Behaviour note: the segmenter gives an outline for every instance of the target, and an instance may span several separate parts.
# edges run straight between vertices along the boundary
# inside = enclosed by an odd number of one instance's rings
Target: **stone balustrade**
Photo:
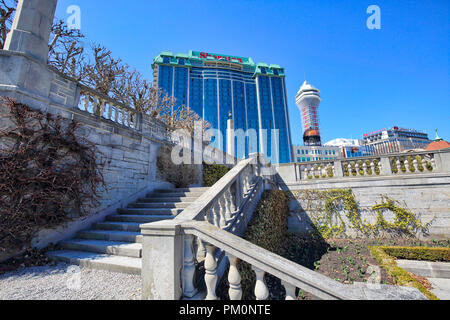
[[[270,274],[280,279],[286,291],[286,300],[297,300],[296,289],[311,293],[315,298],[330,300],[348,300],[401,299],[405,297],[416,299],[426,299],[416,288],[399,287],[377,284],[371,285],[361,284],[357,285],[343,284],[255,245],[241,238],[206,221],[187,220],[179,222],[166,220],[142,226],[143,240],[143,298],[170,300],[184,298],[214,300],[218,299],[216,288],[221,278],[219,252],[223,254],[229,264],[228,274],[225,275],[229,283],[228,295],[230,300],[240,300],[242,296],[241,278],[237,266],[238,261],[242,260],[251,265],[252,269],[255,273],[256,281],[254,289],[254,294],[257,300],[264,300],[269,298],[270,292],[264,278],[266,274]],[[200,239],[206,250],[203,279],[206,286],[206,292],[198,292],[193,278],[195,273],[195,265],[192,247],[195,239]],[[166,252],[166,256],[161,257],[161,249]],[[183,262],[180,256],[184,256],[184,265],[180,266]],[[161,258],[169,258],[162,262]],[[180,269],[184,276],[180,277]]]
[[[81,88],[80,97],[78,107],[79,109],[112,121],[129,128],[139,130],[140,123],[138,120],[138,116],[135,110],[120,103],[91,89],[81,85],[79,85]]]
[[[450,171],[450,150],[442,150],[440,151],[429,151],[394,154],[352,158],[334,160],[318,161],[303,163],[297,163],[281,164],[276,167],[279,177],[285,182],[313,181],[323,179],[360,178],[421,174],[437,173]]]
[[[266,167],[266,161],[261,160],[264,156],[260,154],[253,154],[251,158],[242,160],[214,185],[181,213],[171,221],[176,225],[188,221],[195,221],[204,222],[216,228],[238,236],[243,234],[264,188],[268,185],[269,174],[264,174],[271,169]],[[222,273],[225,267],[225,252],[213,249],[198,237],[185,235],[181,249],[183,258],[180,262],[181,273],[179,281],[184,289],[178,293],[186,297],[193,297],[197,292],[194,276],[196,271],[195,262],[204,262],[205,270],[205,281],[210,282],[211,286],[215,286],[216,272],[211,271],[219,268]],[[151,251],[147,247],[144,239],[143,255],[161,250],[165,251],[165,244],[161,244],[158,249],[155,245],[155,239],[151,239]],[[165,282],[166,280],[160,278],[160,274],[156,274],[147,270],[142,273],[145,280],[151,273],[156,277],[151,280],[153,287],[160,281]],[[140,226],[143,232],[150,232],[154,227],[159,228],[157,222]],[[146,291],[154,299],[158,297],[150,292]],[[153,260],[149,267],[155,269]],[[144,258],[143,265],[145,270],[146,263]],[[213,297],[212,292],[208,296]],[[176,299],[181,297],[172,297]]]

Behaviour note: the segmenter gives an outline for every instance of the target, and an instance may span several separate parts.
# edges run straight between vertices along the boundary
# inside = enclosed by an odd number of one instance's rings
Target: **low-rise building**
[[[293,155],[295,162],[299,163],[306,162],[326,160],[332,160],[339,159],[341,156],[340,152],[339,147],[327,146],[293,146]]]
[[[412,129],[400,128],[395,126],[390,129],[383,129],[368,133],[363,135],[364,144],[373,148],[373,154],[376,155],[380,154],[399,153],[409,150],[426,148],[430,141],[426,133]]]
[[[324,144],[324,146],[331,147],[339,147],[340,153],[343,159],[344,158],[363,157],[372,155],[374,152],[374,148],[371,146],[365,145],[363,140],[359,139],[354,139],[338,138],[328,142]]]

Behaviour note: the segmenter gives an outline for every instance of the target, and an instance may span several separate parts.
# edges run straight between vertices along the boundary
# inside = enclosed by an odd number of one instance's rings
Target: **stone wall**
[[[430,226],[428,237],[433,238],[450,238],[450,173],[429,174],[394,177],[379,177],[336,179],[317,181],[303,182],[285,185],[283,189],[294,193],[298,190],[310,190],[351,189],[359,206],[361,217],[366,219],[370,222],[374,222],[376,218],[375,213],[369,210],[373,205],[381,202],[381,195],[386,195],[395,200],[399,201],[422,220],[422,223],[426,223],[434,219]],[[289,229],[294,232],[303,232],[311,229],[311,218],[314,213],[314,209],[308,210],[307,202],[302,200],[293,200],[290,202],[291,214],[289,221]],[[392,222],[393,214],[386,214],[385,218]],[[309,204],[312,208],[321,204],[314,202]]]

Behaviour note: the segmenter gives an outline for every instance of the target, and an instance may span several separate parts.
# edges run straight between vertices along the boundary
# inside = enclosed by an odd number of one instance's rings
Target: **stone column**
[[[380,159],[379,165],[380,163],[381,165],[381,170],[380,175],[385,175],[389,176],[392,175],[392,171],[391,164],[389,158],[389,156],[382,156]]]
[[[183,237],[180,226],[172,221],[161,221],[152,223],[141,225],[141,232],[143,236],[142,263],[142,300],[179,300],[182,296],[182,281],[181,277],[183,265]]]
[[[340,178],[344,177],[344,172],[342,167],[342,163],[341,160],[334,160],[334,173],[336,178]]]
[[[48,56],[48,48],[49,38],[57,3],[57,0],[19,0],[11,30],[8,34],[6,39],[4,48],[5,50],[22,52],[46,64]]]

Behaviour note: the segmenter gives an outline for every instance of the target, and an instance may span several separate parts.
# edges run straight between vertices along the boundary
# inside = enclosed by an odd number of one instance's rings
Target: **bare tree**
[[[52,26],[51,36],[51,40],[49,44],[49,53],[48,64],[54,67],[60,71],[74,78],[79,81],[84,78],[83,67],[85,58],[84,54],[84,47],[81,41],[84,36],[79,30],[73,29],[69,29],[63,20],[55,20]]]
[[[10,30],[12,24],[13,18],[13,13],[15,12],[17,5],[17,0],[0,0],[0,15],[1,13],[0,20],[0,49],[3,49],[6,40],[7,34]]]
[[[85,79],[80,80],[84,83],[105,95],[109,95],[113,92],[115,85],[121,82],[122,78],[126,76],[127,72],[128,66],[122,63],[122,60],[113,58],[111,51],[98,44],[92,44],[91,47],[94,61],[91,63],[87,63],[83,66],[85,77]]]

